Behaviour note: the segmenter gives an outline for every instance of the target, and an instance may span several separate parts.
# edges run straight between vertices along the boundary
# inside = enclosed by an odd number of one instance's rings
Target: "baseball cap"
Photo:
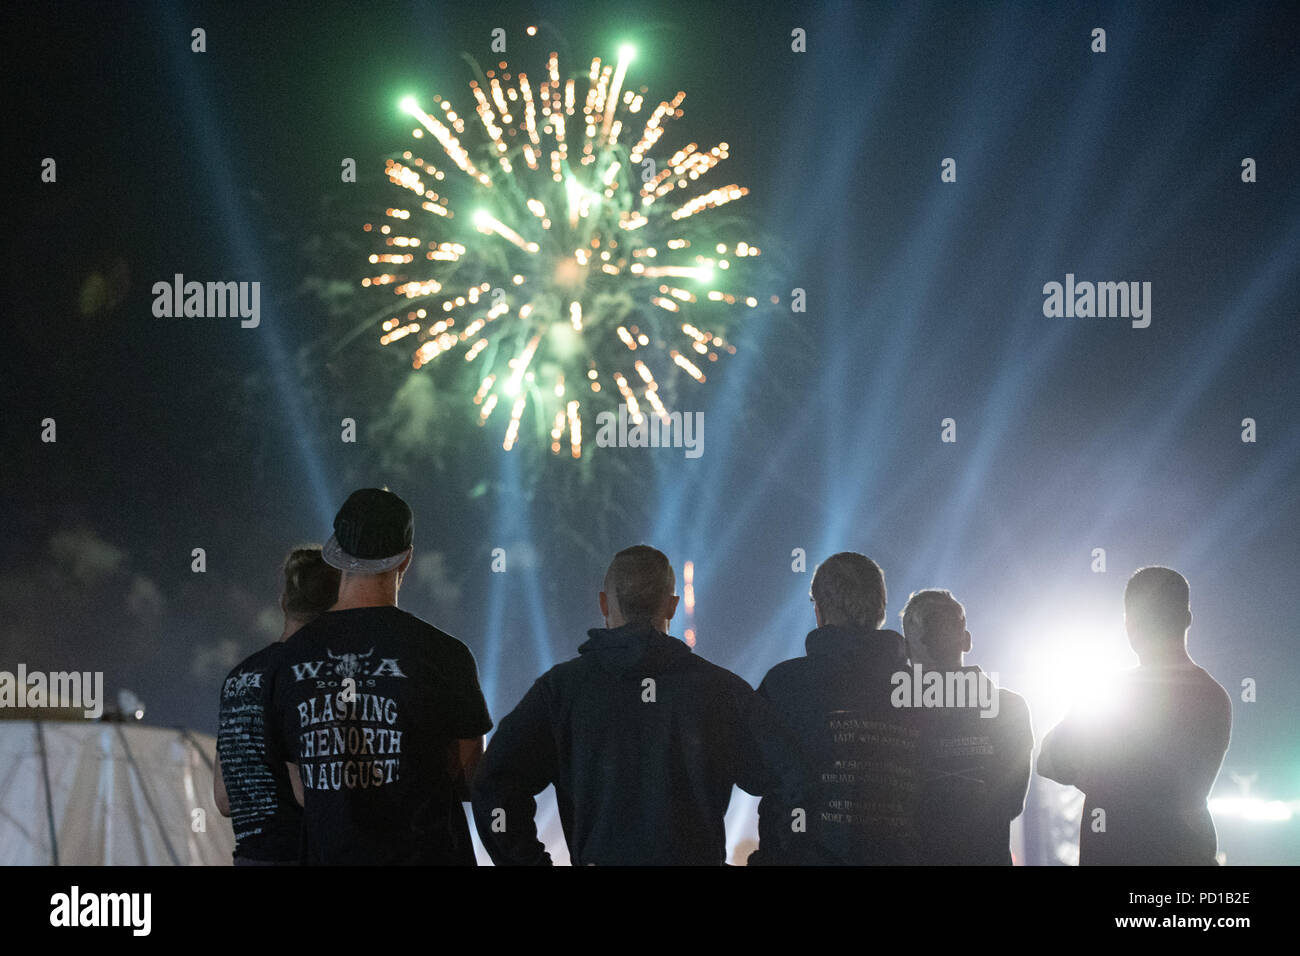
[[[391,570],[402,563],[413,540],[413,515],[407,503],[396,494],[382,489],[369,488],[353,491],[333,520],[334,533],[323,546],[322,555],[324,562],[339,570],[362,574],[377,574]]]

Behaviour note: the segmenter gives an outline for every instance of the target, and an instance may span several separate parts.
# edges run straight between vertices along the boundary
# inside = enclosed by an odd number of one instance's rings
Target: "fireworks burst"
[[[704,384],[706,367],[736,348],[722,336],[737,311],[758,307],[755,295],[732,290],[758,248],[710,230],[708,213],[745,196],[749,190],[735,183],[711,187],[696,184],[729,156],[726,141],[704,149],[693,141],[670,153],[659,146],[668,122],[683,115],[684,91],[650,109],[645,91],[624,86],[634,52],[625,46],[612,66],[593,58],[585,80],[561,77],[557,53],[551,53],[540,81],[503,63],[470,84],[476,118],[466,118],[439,96],[428,113],[410,96],[401,105],[419,124],[412,135],[440,154],[436,161],[409,149],[385,164],[387,180],[407,195],[364,229],[384,242],[368,261],[385,271],[364,278],[362,285],[388,287],[402,303],[382,324],[382,345],[416,343],[412,363],[417,369],[450,352],[479,369],[473,398],[480,425],[507,416],[503,448],[516,445],[526,414],[556,455],[566,446],[577,459],[598,408],[626,404],[630,421],[640,426],[648,413],[672,421],[660,386],[683,376]]]

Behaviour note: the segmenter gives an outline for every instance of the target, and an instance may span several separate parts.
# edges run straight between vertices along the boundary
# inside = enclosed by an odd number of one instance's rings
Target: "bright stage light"
[[[1122,623],[1090,619],[1082,614],[1065,614],[1070,623],[1045,628],[1037,639],[1028,639],[1025,666],[1020,672],[1021,683],[1007,682],[1007,686],[1023,694],[1029,702],[1036,727],[1045,733],[1073,709],[1084,719],[1103,719],[1115,702],[1122,672],[1135,666],[1137,659],[1123,634]]]
[[[1287,802],[1279,800],[1267,800],[1259,798],[1237,796],[1210,799],[1209,804],[1210,813],[1216,817],[1232,817],[1254,822],[1285,822],[1291,820],[1296,810],[1300,810],[1300,801]]]

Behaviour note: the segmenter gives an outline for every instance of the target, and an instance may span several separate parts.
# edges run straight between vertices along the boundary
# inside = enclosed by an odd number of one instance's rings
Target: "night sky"
[[[1233,737],[1217,792],[1236,792],[1231,774],[1258,774],[1254,793],[1300,800],[1298,619],[1300,292],[1300,11],[1291,4],[868,4],[797,6],[566,2],[531,4],[24,4],[5,59],[11,207],[4,260],[3,464],[0,468],[0,668],[103,670],[110,694],[127,687],[146,702],[148,722],[216,731],[218,681],[234,663],[279,635],[277,567],[290,546],[327,538],[334,512],[352,488],[388,485],[414,507],[416,559],[400,604],[465,641],[475,653],[494,720],[601,622],[595,596],[612,553],[642,540],[696,566],[698,652],[756,683],[774,663],[802,652],[812,568],[833,551],[862,550],[885,568],[891,627],[912,589],[946,586],[966,605],[976,662],[1028,697],[1039,741],[1064,711],[1057,688],[1079,669],[1127,664],[1121,601],[1127,575],[1147,563],[1174,566],[1192,583],[1191,653],[1235,698]],[[663,145],[728,140],[732,154],[718,180],[748,185],[742,212],[763,252],[760,292],[782,301],[748,313],[732,333],[739,352],[678,393],[681,407],[705,412],[704,451],[588,448],[580,465],[535,446],[502,451],[499,428],[475,428],[468,391],[378,343],[376,293],[358,288],[369,246],[360,228],[383,202],[382,160],[411,143],[401,95],[446,96],[470,112],[468,55],[488,65],[492,28],[506,29],[509,61],[535,70],[553,48],[572,72],[630,40],[639,50],[630,78],[654,102],[685,89],[685,111]],[[243,330],[235,318],[155,318],[151,286],[178,273],[191,280],[261,281],[261,326]],[[1045,318],[1042,287],[1071,273],[1080,281],[1150,281],[1151,327],[1116,318]],[[360,182],[340,182],[342,158],[357,159]],[[357,419],[358,443],[338,440],[343,417]],[[44,157],[57,159],[57,183],[39,181]],[[207,53],[190,52],[192,28],[206,29]],[[1106,28],[1107,52],[1090,52],[1092,28]],[[806,290],[807,312],[789,311],[791,289]],[[943,158],[957,159],[957,182],[940,181]],[[207,573],[190,571],[194,547],[206,549]],[[40,441],[44,418],[57,420],[57,443]],[[793,28],[807,30],[807,53],[791,51]],[[1242,158],[1256,160],[1258,182],[1242,182]],[[492,549],[505,549],[507,572],[490,571]],[[1245,678],[1257,680],[1257,702],[1239,700]],[[957,442],[941,442],[942,419],[955,419]],[[1242,442],[1242,419],[1255,419],[1258,440]],[[792,571],[793,549],[807,550],[807,571]]]

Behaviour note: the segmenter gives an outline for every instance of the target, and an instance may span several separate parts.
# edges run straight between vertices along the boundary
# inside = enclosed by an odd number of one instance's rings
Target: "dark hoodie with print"
[[[803,787],[806,804],[792,806],[774,794],[765,794],[759,809],[760,848],[749,859],[750,864],[809,864],[820,865],[915,864],[919,859],[914,813],[918,788],[920,722],[914,710],[892,706],[893,675],[905,669],[906,660],[902,636],[893,630],[860,630],[825,625],[807,634],[806,656],[777,664],[764,678],[757,693],[771,704],[778,718],[798,742],[810,773]],[[797,820],[801,832],[792,839],[788,834]]]
[[[761,700],[742,678],[694,654],[684,642],[646,626],[629,624],[615,629],[591,629],[576,658],[557,665],[537,680],[516,708],[502,720],[479,765],[473,786],[473,809],[480,838],[496,864],[548,864],[552,861],[536,834],[534,797],[552,783],[556,787],[558,809],[573,865],[723,864],[726,856],[724,817],[734,784],[755,795],[775,787],[794,800],[802,773],[792,744],[775,726]]]

